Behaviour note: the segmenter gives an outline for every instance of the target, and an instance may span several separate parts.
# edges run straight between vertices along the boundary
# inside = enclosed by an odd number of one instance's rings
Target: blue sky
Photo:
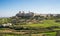
[[[20,11],[25,11],[26,12],[30,11],[36,13],[47,14],[51,13],[52,14],[60,14],[60,0],[0,0],[0,17],[8,17],[13,16]]]

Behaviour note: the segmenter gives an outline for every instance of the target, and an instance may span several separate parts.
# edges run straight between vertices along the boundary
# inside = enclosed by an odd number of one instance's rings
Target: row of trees
[[[13,19],[9,18],[0,18],[0,24],[11,23],[11,20]]]

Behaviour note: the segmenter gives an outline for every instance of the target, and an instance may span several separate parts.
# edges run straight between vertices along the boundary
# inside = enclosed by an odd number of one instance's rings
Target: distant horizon
[[[60,0],[0,0],[0,17],[7,17],[16,16],[14,15],[20,11],[24,11],[26,12],[30,11],[35,13],[46,14],[60,14]]]
[[[30,12],[31,12],[35,14],[60,14],[60,13],[39,13],[31,11]],[[0,16],[0,18],[10,17],[15,16],[18,12],[19,14],[19,10],[15,15],[9,16]],[[26,11],[24,11],[24,13],[29,13],[29,11],[28,12]],[[21,13],[23,13],[23,12],[22,10]]]

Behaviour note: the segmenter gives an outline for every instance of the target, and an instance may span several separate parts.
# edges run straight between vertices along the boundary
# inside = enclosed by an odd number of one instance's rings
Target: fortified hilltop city
[[[10,34],[14,34],[14,36],[16,35],[19,35],[19,36],[21,35],[21,36],[23,36],[23,35],[31,36],[32,35],[35,34],[35,35],[39,33],[41,33],[41,34],[39,34],[39,36],[42,35],[42,36],[46,36],[47,34],[45,34],[45,32],[50,32],[50,33],[54,33],[58,35],[60,35],[58,29],[60,29],[60,24],[59,24],[60,23],[60,14],[38,14],[38,13],[34,13],[29,11],[28,13],[25,13],[24,11],[19,11],[18,13],[17,12],[15,16],[12,16],[12,17],[6,17],[5,18],[3,17],[3,18],[0,18],[0,33],[9,34],[10,35]],[[2,34],[0,34],[1,36]],[[44,34],[43,33],[44,33]],[[51,34],[50,35],[51,35]]]
[[[0,0],[0,36],[60,36],[60,0]]]

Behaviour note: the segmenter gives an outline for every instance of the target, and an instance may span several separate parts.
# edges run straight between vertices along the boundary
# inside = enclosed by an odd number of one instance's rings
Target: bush
[[[60,22],[60,20],[55,20],[55,22]]]
[[[3,28],[2,24],[1,26],[0,24],[0,28]]]

